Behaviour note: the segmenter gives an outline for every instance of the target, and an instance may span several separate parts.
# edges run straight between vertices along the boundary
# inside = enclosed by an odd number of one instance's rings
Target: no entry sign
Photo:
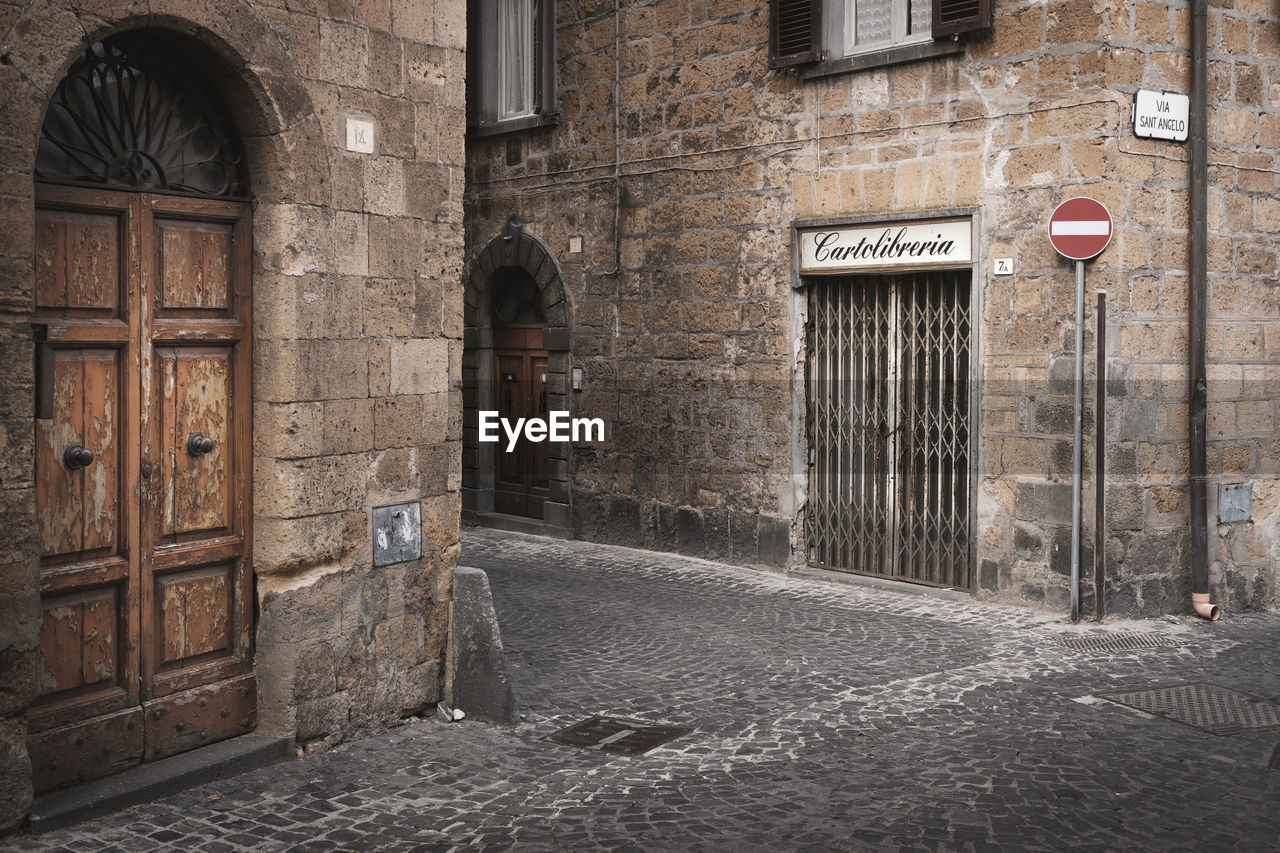
[[[1113,229],[1113,221],[1106,207],[1096,200],[1085,197],[1068,199],[1060,204],[1050,216],[1048,227],[1050,241],[1056,250],[1066,258],[1079,261],[1087,260],[1101,253],[1109,243]]]

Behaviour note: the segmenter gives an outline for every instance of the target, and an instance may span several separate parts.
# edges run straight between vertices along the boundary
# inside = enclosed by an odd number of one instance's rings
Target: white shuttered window
[[[533,98],[533,12],[534,0],[498,0],[498,17],[497,26],[499,38],[498,59],[500,70],[500,118],[507,119],[528,115],[532,112]]]
[[[555,0],[470,0],[468,7],[468,106],[470,127],[484,131],[503,132],[547,123],[555,113]]]

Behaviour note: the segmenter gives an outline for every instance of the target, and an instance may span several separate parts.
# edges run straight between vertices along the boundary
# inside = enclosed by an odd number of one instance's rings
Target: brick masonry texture
[[[45,104],[67,66],[89,42],[115,31],[151,27],[180,33],[211,48],[222,66],[205,68],[235,116],[247,150],[254,192],[254,322],[253,454],[259,732],[296,735],[303,744],[326,745],[387,726],[439,700],[452,570],[457,560],[461,445],[461,290],[465,35],[464,0],[291,3],[247,0],[135,0],[119,3],[50,3],[0,3],[0,100],[6,120],[0,134],[0,261],[4,281],[0,302],[0,498],[5,524],[0,539],[0,830],[23,817],[31,800],[24,711],[33,698],[40,626],[33,479],[31,333],[26,321],[32,308],[32,162]],[[419,501],[423,526],[422,559],[386,567],[373,567],[369,513],[372,506]],[[345,151],[345,121],[355,115],[376,124],[376,152],[368,156]]]
[[[1280,834],[1280,774],[1266,767],[1280,734],[1275,728],[1220,737],[1097,699],[1093,695],[1172,683],[1209,681],[1272,701],[1280,700],[1280,615],[1232,613],[1216,624],[1189,617],[1079,627],[1024,608],[942,600],[761,573],[672,555],[466,529],[461,562],[484,567],[489,576],[523,719],[514,727],[418,720],[386,734],[12,844],[14,850],[286,850],[789,851],[1270,850]],[[626,757],[552,744],[546,736],[598,713],[694,730],[642,756]],[[1156,632],[1170,646],[1108,653],[1070,651],[1062,640],[1123,636]]]
[[[959,55],[818,77],[767,68],[767,3],[653,1],[559,3],[557,125],[470,140],[467,189],[469,258],[515,214],[556,256],[571,304],[572,361],[584,371],[585,391],[572,397],[576,415],[603,417],[612,428],[607,444],[576,446],[571,459],[575,536],[708,555],[742,564],[805,562],[806,434],[803,381],[806,292],[793,271],[790,224],[799,220],[865,217],[882,223],[929,211],[966,211],[975,218],[974,341],[979,393],[975,409],[974,590],[976,596],[1061,610],[1068,602],[1074,302],[1072,267],[1052,250],[1045,228],[1050,211],[1065,198],[1087,194],[1107,204],[1116,222],[1113,242],[1089,267],[1085,376],[1094,376],[1094,290],[1108,292],[1107,415],[1107,580],[1110,612],[1138,615],[1186,611],[1190,589],[1187,483],[1187,149],[1180,144],[1139,139],[1132,134],[1131,101],[1137,88],[1182,92],[1190,88],[1187,3],[1074,0],[995,2],[994,29],[969,40]],[[1277,423],[1280,327],[1277,157],[1280,152],[1280,27],[1267,3],[1229,0],[1209,8],[1209,506],[1213,594],[1227,609],[1275,607],[1280,553],[1280,427]],[[1224,481],[1253,483],[1252,522],[1217,526],[1216,485]],[[1085,543],[1092,543],[1093,438],[1085,429]],[[734,531],[767,531],[770,547],[739,545]],[[993,276],[993,258],[1014,258],[1014,276]],[[569,254],[569,237],[582,237],[583,252]]]

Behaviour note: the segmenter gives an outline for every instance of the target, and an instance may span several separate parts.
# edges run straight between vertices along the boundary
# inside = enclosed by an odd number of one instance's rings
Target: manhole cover
[[[1120,693],[1096,694],[1100,697],[1148,713],[1186,724],[1216,735],[1228,735],[1246,731],[1280,727],[1280,704],[1262,699],[1237,691],[1210,684],[1198,683]]]
[[[552,742],[610,753],[629,755],[643,754],[661,745],[691,732],[692,728],[669,726],[658,726],[632,720],[599,716],[594,716],[545,737]]]
[[[1164,635],[1147,633],[1149,634],[1135,634],[1087,635],[1076,637],[1062,638],[1061,642],[1063,646],[1076,651],[1098,651],[1103,652],[1132,650],[1178,646],[1178,642]]]

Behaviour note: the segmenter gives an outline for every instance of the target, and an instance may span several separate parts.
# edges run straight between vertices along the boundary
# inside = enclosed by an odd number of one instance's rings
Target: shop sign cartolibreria
[[[880,224],[868,226],[830,226],[801,229],[798,233],[800,248],[800,274],[871,271],[888,268],[913,268],[966,267],[972,263],[971,222],[965,219],[914,223]]]

